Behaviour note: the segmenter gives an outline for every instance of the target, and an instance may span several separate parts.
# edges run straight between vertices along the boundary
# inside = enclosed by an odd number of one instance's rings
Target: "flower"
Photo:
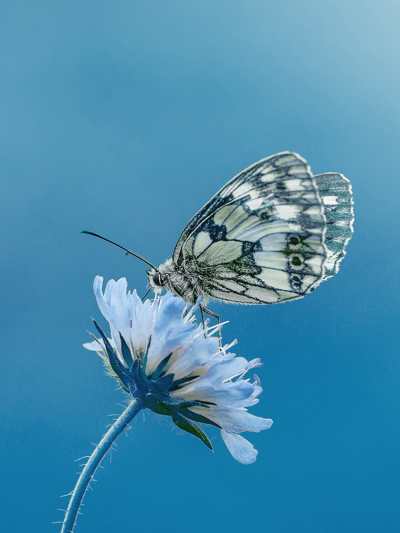
[[[109,373],[117,378],[123,390],[141,401],[144,406],[160,414],[171,416],[177,426],[199,438],[212,450],[211,442],[197,423],[219,427],[223,440],[234,458],[244,464],[254,463],[258,452],[249,441],[240,436],[243,431],[258,432],[271,427],[272,421],[248,413],[247,408],[257,403],[262,389],[257,375],[252,383],[243,377],[249,370],[261,366],[260,359],[247,360],[228,351],[237,341],[220,348],[216,334],[222,326],[197,325],[194,314],[201,302],[201,296],[190,310],[183,300],[170,293],[142,302],[135,291],[127,293],[127,282],[125,278],[109,281],[103,294],[103,277],[97,276],[94,281],[94,291],[100,310],[109,323],[111,332],[111,339],[107,338],[98,324],[93,321],[101,337],[84,345],[87,349],[97,351],[107,366]]]

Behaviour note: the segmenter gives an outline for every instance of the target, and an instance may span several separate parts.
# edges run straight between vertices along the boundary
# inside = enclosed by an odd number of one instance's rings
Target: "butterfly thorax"
[[[187,261],[184,266],[179,266],[174,263],[172,259],[168,259],[166,262],[159,266],[157,270],[151,269],[148,273],[149,286],[156,292],[160,292],[163,287],[170,290],[175,294],[183,298],[189,304],[194,304],[200,295],[205,296],[205,292],[201,282],[201,278],[198,274],[198,266],[195,261]]]

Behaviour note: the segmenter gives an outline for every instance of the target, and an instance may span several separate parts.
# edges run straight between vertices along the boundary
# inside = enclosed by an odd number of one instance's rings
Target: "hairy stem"
[[[126,409],[103,437],[101,441],[96,447],[85,466],[72,493],[71,498],[66,513],[61,531],[61,533],[72,533],[74,529],[81,504],[86,491],[100,463],[118,436],[126,429],[128,425],[140,410],[143,406],[140,400],[133,399]]]

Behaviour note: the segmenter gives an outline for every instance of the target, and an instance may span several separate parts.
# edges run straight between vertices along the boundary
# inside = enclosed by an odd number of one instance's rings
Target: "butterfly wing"
[[[180,237],[175,248],[173,256],[174,261],[179,264],[183,259],[182,248],[190,236],[197,230],[199,226],[221,207],[235,200],[239,200],[249,194],[255,199],[264,195],[263,191],[277,178],[285,179],[286,175],[294,175],[298,174],[300,179],[311,176],[311,171],[305,160],[297,154],[289,152],[283,152],[264,159],[252,165],[233,178],[212,197],[198,212],[189,222]]]
[[[214,298],[232,302],[255,304],[277,303],[302,297],[316,287],[325,277],[325,265],[332,252],[325,243],[326,219],[317,183],[304,159],[295,153],[285,152],[265,159],[253,165],[228,182],[193,218],[183,232],[174,251],[173,260],[177,268],[184,270],[189,277],[194,277],[208,295]],[[321,184],[329,185],[327,180],[321,178]],[[335,266],[340,260],[338,256],[333,262]]]
[[[328,251],[328,255],[325,264],[325,280],[337,273],[339,269],[339,265],[345,254],[345,248],[351,238],[353,230],[354,212],[353,207],[352,190],[350,182],[343,175],[335,173],[327,173],[320,175],[314,176],[318,187],[319,194],[324,205],[324,211],[327,222],[325,241]]]

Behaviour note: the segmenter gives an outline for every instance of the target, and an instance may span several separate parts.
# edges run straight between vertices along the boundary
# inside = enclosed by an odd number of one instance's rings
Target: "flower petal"
[[[258,432],[270,428],[273,422],[271,419],[266,419],[252,415],[243,409],[229,408],[222,409],[213,406],[209,408],[199,407],[195,406],[190,409],[195,412],[207,417],[217,423],[225,429],[236,433],[240,433],[244,431]]]
[[[118,332],[117,338],[112,334],[117,346],[119,346],[119,332],[129,344],[130,340],[130,330],[131,308],[131,295],[127,293],[127,282],[125,278],[120,278],[115,284],[112,289],[109,307],[112,318],[111,323],[114,325]]]
[[[88,343],[84,343],[83,346],[86,349],[90,351],[94,351],[98,352],[105,351],[105,347],[103,339],[100,338]],[[108,341],[113,348],[115,348],[115,344],[113,340],[113,339],[108,338]]]
[[[244,375],[249,369],[254,367],[255,364],[259,363],[258,359],[253,360],[249,362],[243,357],[235,357],[228,360],[223,360],[217,364],[212,365],[204,376],[204,379],[207,379],[214,384],[220,383],[231,379],[241,374]]]
[[[111,320],[111,316],[108,305],[107,305],[105,297],[104,297],[102,288],[103,284],[103,277],[99,276],[96,276],[93,284],[93,288],[96,299],[100,310],[104,317],[109,321]],[[111,280],[107,283],[106,292],[110,292],[112,281],[115,285],[115,280]],[[110,299],[110,295],[108,293],[107,301],[111,300]]]
[[[86,349],[90,351],[94,351],[99,352],[105,351],[105,347],[104,342],[102,339],[97,339],[99,340],[95,340],[89,343],[84,343],[83,346]]]
[[[190,322],[184,323],[182,318],[182,314],[185,307],[185,302],[180,298],[174,296],[169,292],[159,300],[160,301],[154,326],[154,334],[148,356],[148,361],[147,366],[148,372],[153,372],[164,358],[172,352],[173,353],[190,341],[194,331],[196,330],[196,326]]]
[[[131,308],[130,339],[131,347],[137,352],[143,352],[146,350],[149,338],[153,336],[155,323],[157,312],[157,304],[152,305],[151,301],[147,300],[143,303],[137,294],[136,289],[131,296]]]
[[[250,464],[255,463],[258,452],[251,443],[239,435],[230,432],[223,429],[221,431],[221,435],[229,451],[236,460],[243,464]]]
[[[175,396],[180,395],[187,398],[206,401],[218,404],[219,407],[242,407],[253,404],[255,399],[262,391],[262,387],[256,387],[247,381],[242,380],[234,382],[224,383],[218,386],[213,385],[210,381],[206,379],[207,374],[198,379],[179,390]]]
[[[199,367],[211,360],[218,349],[218,339],[215,337],[205,337],[202,329],[196,333],[189,349],[178,358],[170,368],[169,372],[173,373],[176,379],[180,379],[188,375]]]
[[[94,291],[99,308],[103,315],[109,322],[111,331],[111,335],[116,345],[119,356],[121,351],[120,339],[119,334],[123,336],[128,345],[130,344],[131,295],[127,291],[127,282],[125,278],[122,278],[117,281],[111,280],[107,283],[106,289],[103,296],[102,286],[103,284],[103,278],[97,275],[94,281]]]

